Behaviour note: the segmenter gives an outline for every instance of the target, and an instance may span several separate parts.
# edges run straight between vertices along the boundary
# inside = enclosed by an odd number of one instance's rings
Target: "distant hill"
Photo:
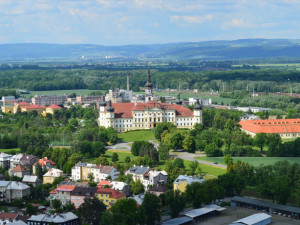
[[[240,39],[242,40],[224,41],[211,41],[201,42],[179,43],[144,45],[107,46],[86,44],[72,44],[68,45],[64,44],[0,44],[0,60],[4,61],[41,60],[74,60],[91,59],[98,60],[107,58],[114,59],[120,58],[147,59],[155,58],[156,59],[175,59],[179,60],[194,59],[212,59],[225,60],[229,59],[278,58],[300,58],[300,40],[276,39]]]

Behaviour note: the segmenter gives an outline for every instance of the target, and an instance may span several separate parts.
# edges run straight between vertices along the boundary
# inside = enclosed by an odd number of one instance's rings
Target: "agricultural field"
[[[153,130],[135,130],[137,131],[132,131],[121,133],[118,134],[118,138],[123,142],[127,142],[142,141],[153,140],[155,139],[154,134],[152,131]]]
[[[254,166],[258,166],[261,164],[267,165],[271,165],[278,161],[282,160],[286,160],[291,163],[300,163],[300,157],[233,157],[234,162],[235,161],[240,160],[250,164]],[[225,164],[223,160],[223,157],[195,157],[195,159],[198,159],[212,162],[216,162],[220,164]]]
[[[95,91],[99,91],[99,90],[80,89],[79,89],[76,89],[72,90],[62,90],[44,91],[31,91],[30,94],[22,94],[22,96],[28,97],[36,95],[58,95],[71,94],[76,93],[76,95],[82,95],[87,96],[90,92]],[[105,93],[104,91],[101,91],[102,92]]]

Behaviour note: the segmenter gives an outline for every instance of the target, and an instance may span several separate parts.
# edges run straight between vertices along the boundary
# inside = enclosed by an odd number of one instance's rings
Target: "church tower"
[[[145,102],[147,102],[153,100],[153,92],[152,88],[153,86],[151,82],[151,78],[150,69],[149,67],[148,70],[147,82],[145,86]]]

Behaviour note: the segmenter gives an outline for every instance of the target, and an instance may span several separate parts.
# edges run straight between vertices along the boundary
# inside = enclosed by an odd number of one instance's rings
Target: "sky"
[[[181,42],[192,42],[216,40],[230,40],[250,38],[271,38],[300,39],[300,0],[0,0],[0,44],[9,43],[43,43],[76,44],[118,45],[137,44],[155,44]]]

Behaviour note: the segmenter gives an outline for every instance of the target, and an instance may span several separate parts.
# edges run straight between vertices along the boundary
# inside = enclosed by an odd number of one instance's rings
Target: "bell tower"
[[[150,68],[148,68],[147,82],[145,86],[145,102],[147,102],[151,100],[153,100],[153,89],[152,91],[153,86],[151,82],[151,79]]]

